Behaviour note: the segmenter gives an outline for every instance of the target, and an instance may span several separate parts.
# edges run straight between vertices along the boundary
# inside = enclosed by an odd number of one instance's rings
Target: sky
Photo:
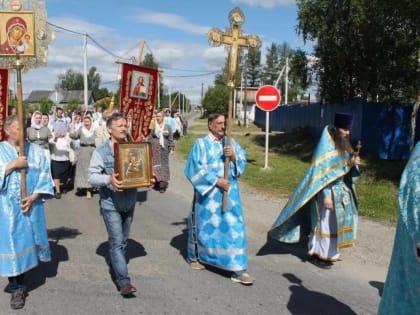
[[[266,54],[267,47],[274,43],[279,44],[286,42],[294,49],[312,50],[296,33],[297,17],[296,1],[292,0],[126,0],[113,1],[109,0],[96,1],[74,0],[46,0],[46,7],[49,23],[54,24],[55,39],[50,43],[48,51],[48,66],[31,70],[22,75],[24,99],[33,90],[53,90],[58,80],[59,74],[63,74],[69,69],[83,73],[83,53],[84,33],[89,34],[87,50],[88,69],[94,65],[101,76],[102,86],[112,91],[117,90],[121,67],[116,61],[120,58],[127,60],[138,58],[141,40],[145,42],[143,56],[151,52],[163,71],[164,85],[168,92],[181,91],[195,104],[200,103],[202,87],[204,91],[213,84],[216,72],[221,70],[225,62],[228,52],[225,47],[211,47],[205,34],[214,26],[224,31],[229,27],[228,13],[236,6],[241,8],[245,16],[245,21],[242,27],[243,34],[257,34],[262,42],[262,56]],[[91,38],[101,46],[96,45]]]

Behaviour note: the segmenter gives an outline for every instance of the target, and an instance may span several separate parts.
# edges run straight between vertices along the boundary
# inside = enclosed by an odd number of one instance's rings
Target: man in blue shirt
[[[134,294],[137,290],[131,283],[128,273],[126,255],[126,248],[134,212],[135,205],[137,200],[137,189],[123,189],[122,182],[119,178],[119,174],[114,172],[114,144],[117,143],[125,142],[127,138],[127,122],[124,116],[120,113],[114,113],[107,121],[106,125],[111,138],[101,145],[93,152],[88,172],[88,181],[94,187],[99,187],[100,202],[100,209],[108,234],[110,266],[113,277],[119,289],[121,295],[126,297]]]

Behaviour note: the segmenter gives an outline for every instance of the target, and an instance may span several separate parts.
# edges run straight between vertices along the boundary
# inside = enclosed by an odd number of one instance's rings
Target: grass
[[[294,190],[307,169],[317,140],[312,139],[303,129],[290,133],[271,133],[269,137],[269,144],[268,169],[264,171],[265,157],[265,136],[258,127],[253,125],[246,128],[234,125],[232,129],[234,137],[248,153],[248,162],[247,169],[240,180],[255,188],[257,192],[263,192],[270,195],[274,198],[287,198]],[[399,180],[406,161],[392,161],[367,158],[362,155],[361,176],[356,186],[359,205],[359,214],[367,218],[387,224],[395,224],[398,214],[398,206],[397,201]],[[176,143],[177,155],[184,159],[186,159],[194,141],[198,137],[207,133],[207,121],[199,119],[195,121],[194,125],[188,128],[189,134]]]

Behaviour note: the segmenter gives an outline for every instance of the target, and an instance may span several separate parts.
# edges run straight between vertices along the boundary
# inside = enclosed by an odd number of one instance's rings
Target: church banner
[[[147,137],[150,132],[149,128],[153,115],[156,97],[157,95],[158,73],[158,69],[157,69],[129,64],[122,64],[121,90],[120,101],[120,111],[126,115],[130,132],[133,139],[136,140],[140,138],[140,136]]]
[[[8,89],[8,80],[9,78],[8,69],[4,69],[0,68],[0,141],[4,141],[4,132],[3,128],[5,117],[6,119],[7,111]]]

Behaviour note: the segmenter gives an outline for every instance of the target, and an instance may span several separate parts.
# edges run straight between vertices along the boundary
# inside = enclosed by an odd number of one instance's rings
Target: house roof
[[[75,99],[79,100],[82,104],[84,101],[84,90],[61,90],[57,92],[59,92],[58,99],[60,104],[66,104]],[[55,98],[54,93],[55,95],[56,91],[52,90],[36,90],[31,92],[27,99],[24,101],[27,103],[37,103],[41,102],[44,98],[50,99]],[[88,91],[88,100],[92,100],[92,91]]]
[[[51,96],[55,91],[41,90],[35,90],[37,91],[32,91],[28,97],[25,101],[25,102],[30,103],[37,103],[46,98],[49,99]]]
[[[64,90],[62,91],[61,92],[63,97],[60,101],[60,104],[64,104],[68,103],[73,100],[76,99],[82,102],[84,101],[84,91],[82,90]],[[91,99],[92,97],[92,91],[88,91],[88,99]]]

